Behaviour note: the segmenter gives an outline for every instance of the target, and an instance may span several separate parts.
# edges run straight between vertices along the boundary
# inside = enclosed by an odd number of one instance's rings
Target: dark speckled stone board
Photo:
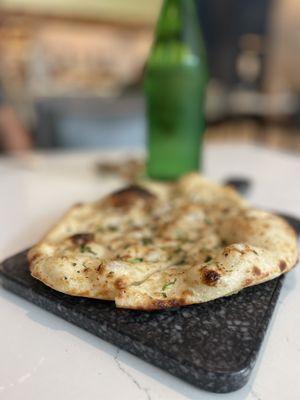
[[[52,290],[30,276],[25,251],[5,261],[1,266],[0,272],[4,287],[37,305],[147,361],[190,383],[208,391],[223,393],[234,391],[245,385],[253,367],[281,288],[283,277],[246,289],[235,295],[203,304],[156,312],[146,312],[116,309],[113,302],[72,297]],[[300,221],[286,217],[296,230],[300,234]]]

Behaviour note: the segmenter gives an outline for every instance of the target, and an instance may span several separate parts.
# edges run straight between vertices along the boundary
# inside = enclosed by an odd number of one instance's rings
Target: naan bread
[[[72,295],[115,301],[117,307],[148,310],[161,309],[205,302],[240,291],[244,288],[272,279],[291,269],[297,261],[297,240],[295,232],[283,219],[266,212],[250,208],[233,189],[216,185],[196,173],[187,175],[174,184],[145,183],[141,186],[132,186],[114,193],[96,202],[75,205],[47,235],[44,239],[30,250],[28,256],[32,276],[58,291]]]

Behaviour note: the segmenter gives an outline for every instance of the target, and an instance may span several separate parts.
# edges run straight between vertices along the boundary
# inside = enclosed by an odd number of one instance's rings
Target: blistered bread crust
[[[196,174],[188,174],[173,184],[161,184],[146,182],[138,186],[134,185],[113,193],[96,202],[78,204],[72,207],[44,238],[29,251],[28,258],[32,276],[54,289],[70,295],[115,301],[117,307],[146,310],[154,310],[205,302],[240,291],[244,288],[272,279],[290,270],[296,263],[298,255],[296,234],[286,221],[275,215],[251,208],[233,189],[217,185]]]

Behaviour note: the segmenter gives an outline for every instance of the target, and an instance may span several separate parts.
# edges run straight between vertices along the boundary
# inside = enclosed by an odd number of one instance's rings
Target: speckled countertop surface
[[[1,319],[0,342],[0,398],[5,400],[68,399],[77,400],[94,398],[131,400],[146,399],[195,399],[256,400],[292,400],[300,398],[300,385],[298,379],[300,360],[300,317],[299,311],[300,293],[298,268],[289,273],[285,280],[279,301],[255,368],[248,384],[241,390],[232,394],[220,395],[204,392],[162,371],[13,295],[0,288],[0,315]],[[103,156],[98,153],[57,154],[38,154],[30,159],[16,162],[5,158],[0,159],[0,255],[2,259],[32,244],[72,202],[93,199],[120,185],[120,181],[93,176],[92,161]],[[280,153],[252,146],[227,144],[229,145],[208,145],[206,153],[206,174],[214,179],[222,180],[230,175],[245,175],[253,179],[255,183],[248,199],[256,205],[300,216],[300,191],[299,187],[300,159],[286,153]]]

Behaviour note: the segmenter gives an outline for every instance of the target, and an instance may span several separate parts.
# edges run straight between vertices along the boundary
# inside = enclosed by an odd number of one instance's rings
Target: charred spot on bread
[[[171,308],[179,307],[185,305],[186,303],[184,299],[173,299],[169,300],[157,300],[153,302],[154,309],[158,309]]]
[[[125,288],[126,286],[126,284],[123,279],[119,278],[117,279],[116,279],[114,283],[114,287],[118,290],[121,290]]]
[[[179,299],[169,299],[171,300],[165,299],[152,299],[148,302],[144,306],[139,304],[139,305],[134,307],[134,309],[139,310],[153,311],[158,310],[165,310],[163,309],[182,307],[182,306],[187,305],[186,300],[182,298],[177,298]]]
[[[115,192],[110,195],[107,199],[108,204],[113,207],[127,207],[133,204],[138,200],[149,201],[155,199],[155,195],[147,190],[137,185],[131,185],[126,188]]]
[[[261,275],[261,271],[257,266],[253,266],[252,270],[253,274],[257,276]]]
[[[101,262],[96,269],[96,271],[100,274],[102,274],[104,272],[105,268],[105,267],[104,263]]]
[[[183,298],[186,297],[191,296],[193,295],[193,291],[189,289],[187,289],[183,291],[182,294]]]
[[[32,254],[31,255],[30,251],[27,255],[29,262],[33,262],[34,261],[42,255],[38,253],[37,252]]]
[[[204,271],[203,269],[202,275],[203,283],[209,286],[214,286],[216,285],[218,280],[220,279],[221,275],[217,272],[215,270],[205,269]]]
[[[244,284],[246,286],[250,286],[253,282],[254,281],[250,278],[246,278],[248,279],[245,279]]]
[[[80,246],[85,245],[90,242],[93,241],[94,237],[94,235],[93,233],[89,233],[83,232],[85,233],[78,233],[71,236],[70,239],[71,240],[73,244],[78,245]]]
[[[279,268],[281,272],[285,271],[285,270],[287,267],[287,265],[285,261],[284,260],[280,260],[279,264]]]

